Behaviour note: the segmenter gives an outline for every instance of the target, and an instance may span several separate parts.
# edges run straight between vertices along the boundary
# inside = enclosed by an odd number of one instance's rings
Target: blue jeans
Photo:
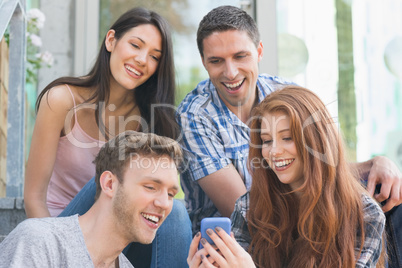
[[[191,224],[187,211],[183,203],[178,200],[174,200],[173,207],[171,212],[157,231],[155,239],[151,245],[145,245],[138,243],[132,243],[125,248],[123,252],[135,268],[147,267],[145,268],[173,267],[177,268],[188,267],[186,261],[192,237]],[[87,212],[93,204],[96,191],[95,179],[93,177],[82,189],[69,204],[59,216],[62,217],[77,214],[81,215]]]

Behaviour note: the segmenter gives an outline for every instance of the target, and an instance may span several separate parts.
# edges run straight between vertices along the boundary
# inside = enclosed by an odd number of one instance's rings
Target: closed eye
[[[155,190],[155,188],[151,186],[144,186],[145,188],[151,190]]]
[[[130,44],[135,48],[139,48],[139,46],[133,43]]]
[[[272,140],[265,140],[264,139],[263,144],[267,144],[268,145],[272,143]]]
[[[159,62],[159,58],[155,56],[151,56],[155,61]]]
[[[217,64],[221,62],[222,60],[222,59],[215,57],[211,57],[209,58],[208,59],[208,63],[213,64]]]

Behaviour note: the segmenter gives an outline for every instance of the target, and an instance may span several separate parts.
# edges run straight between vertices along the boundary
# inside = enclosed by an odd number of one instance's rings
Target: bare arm
[[[50,216],[46,203],[47,193],[47,189],[54,166],[59,139],[64,126],[64,122],[67,114],[73,105],[70,93],[64,86],[60,86],[51,90],[42,98],[36,120],[32,138],[30,151],[28,159],[25,177],[24,196],[26,213],[28,218],[35,217],[46,217]]]
[[[397,206],[402,203],[402,174],[399,170],[397,166],[389,159],[385,157],[381,156],[377,156],[372,159],[361,163],[356,163],[350,164],[352,168],[357,169],[359,173],[360,177],[366,177],[368,173],[367,191],[379,202],[387,200],[386,204],[382,208],[384,212],[391,210],[395,206]],[[381,184],[381,189],[379,194],[374,194],[375,188],[377,184]]]
[[[246,193],[246,188],[243,181],[235,168],[231,163],[229,165],[197,181],[204,191],[212,201],[222,215],[226,217],[230,217],[234,209],[235,203],[237,199],[241,196]]]

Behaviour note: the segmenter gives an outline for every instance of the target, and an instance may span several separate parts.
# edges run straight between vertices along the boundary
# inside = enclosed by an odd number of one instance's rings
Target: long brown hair
[[[173,51],[170,26],[166,20],[156,12],[141,7],[137,7],[130,10],[121,15],[111,27],[115,32],[115,38],[118,40],[131,29],[140,25],[149,24],[154,26],[160,31],[162,38],[162,55],[156,72],[145,82],[133,91],[134,96],[142,117],[146,122],[149,128],[141,130],[144,132],[149,132],[175,139],[179,136],[179,129],[174,117],[175,83],[175,77]],[[47,91],[58,85],[67,84],[81,87],[94,88],[92,96],[84,102],[89,103],[94,102],[97,106],[95,114],[97,124],[102,132],[108,137],[107,130],[99,116],[104,108],[101,104],[103,102],[108,102],[110,93],[110,52],[106,50],[105,42],[106,36],[101,45],[95,64],[87,75],[80,77],[62,77],[55,80],[45,87],[38,97],[36,104],[36,108],[38,111],[41,100]]]
[[[345,159],[342,141],[334,122],[322,101],[313,93],[307,89],[295,86],[288,86],[271,94],[254,109],[252,114],[253,118],[251,125],[251,141],[249,155],[249,169],[253,178],[252,186],[250,192],[250,208],[247,216],[249,229],[252,239],[249,250],[258,267],[355,267],[355,258],[356,234],[360,231],[361,237],[360,246],[364,244],[364,231],[363,208],[361,194],[365,191],[358,181],[352,174]],[[281,183],[274,172],[268,168],[261,151],[262,141],[260,135],[261,119],[264,115],[276,111],[281,111],[289,115],[291,134],[297,149],[298,154],[303,163],[303,170],[304,182],[299,188],[293,191],[289,186]],[[260,166],[250,166],[256,163],[255,158],[262,161]]]

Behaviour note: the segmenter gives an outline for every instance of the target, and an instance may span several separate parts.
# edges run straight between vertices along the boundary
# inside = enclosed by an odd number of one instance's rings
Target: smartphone
[[[205,238],[212,246],[214,244],[212,240],[208,235],[206,232],[207,229],[211,229],[214,231],[217,226],[221,227],[226,233],[230,235],[231,229],[231,221],[229,218],[225,217],[209,217],[201,220],[201,230],[200,228],[201,234],[201,238]],[[199,245],[199,249],[203,248],[203,247],[200,241]]]

